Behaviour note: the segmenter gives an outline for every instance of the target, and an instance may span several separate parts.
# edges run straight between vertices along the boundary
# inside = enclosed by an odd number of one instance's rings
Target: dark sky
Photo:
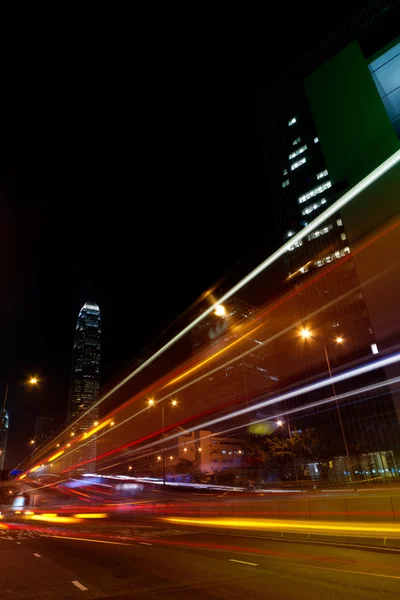
[[[273,222],[263,174],[263,161],[253,106],[256,94],[277,72],[322,35],[328,22],[337,22],[340,11],[306,15],[298,8],[290,14],[282,7],[261,27],[247,29],[239,22],[208,25],[207,19],[182,31],[178,26],[154,33],[150,27],[138,37],[138,23],[129,34],[86,31],[81,48],[74,37],[55,49],[52,44],[25,53],[9,82],[3,82],[0,178],[0,312],[1,342],[0,383],[11,378],[8,466],[12,466],[28,452],[27,440],[33,435],[35,417],[50,410],[60,421],[66,415],[74,327],[79,309],[87,299],[99,303],[103,320],[102,383],[126,366],[171,321],[250,250],[261,246],[268,253],[274,244]],[[29,392],[17,384],[30,372],[43,377],[40,389]]]

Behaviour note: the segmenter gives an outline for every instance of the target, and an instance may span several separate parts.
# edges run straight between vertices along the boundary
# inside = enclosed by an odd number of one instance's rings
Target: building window
[[[346,235],[343,231],[341,234],[341,239],[342,241],[346,240]]]
[[[292,167],[290,167],[292,171],[296,169],[302,165],[306,162],[306,158],[303,158],[298,161],[297,161],[290,166]]]
[[[378,348],[376,343],[372,343],[374,344],[371,344],[371,350],[373,354],[378,354],[379,352]]]
[[[324,192],[324,191],[332,186],[331,182],[329,181],[328,181],[314,188],[308,192],[299,197],[298,198],[298,202],[299,204],[303,203],[308,200],[317,195]]]
[[[319,138],[317,136],[316,138],[315,136],[314,141],[315,144],[319,142]]]
[[[293,145],[297,145],[299,142],[300,144],[301,138],[299,137],[297,138],[293,141]]]
[[[287,252],[290,252],[297,248],[301,247],[304,244],[302,243],[304,242],[300,241],[298,242],[297,242],[292,246],[288,248]]]
[[[294,235],[294,232],[292,230],[288,230],[285,235],[286,238],[288,239]]]
[[[288,173],[287,169],[284,169],[283,171],[283,175],[286,176]]]
[[[341,218],[338,218],[336,222],[337,222],[337,226],[341,226],[343,225],[342,220]]]
[[[327,233],[333,228],[332,224],[329,225],[325,227],[314,231],[309,235],[308,234],[308,238],[309,242],[311,240],[319,237],[326,234]]]
[[[307,145],[305,144],[293,152],[294,153],[289,154],[289,160],[291,160],[294,158],[307,150]]]
[[[289,179],[287,179],[283,181],[282,184],[282,188],[284,188],[288,186],[289,184],[290,186],[290,182]]]
[[[290,126],[294,125],[297,121],[298,120],[294,117],[295,118],[290,119],[288,123],[288,126]]]
[[[322,178],[327,176],[328,175],[328,171],[326,169],[318,173],[317,174],[316,176],[317,180],[322,179]]]

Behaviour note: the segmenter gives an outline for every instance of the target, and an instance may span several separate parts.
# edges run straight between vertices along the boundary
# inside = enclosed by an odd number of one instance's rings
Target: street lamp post
[[[297,471],[296,463],[294,453],[292,441],[292,434],[289,420],[288,418],[287,425],[288,431],[290,442],[291,440],[291,450],[293,465],[295,473],[296,486],[298,489],[299,485]],[[277,423],[280,428],[283,424],[284,424],[282,420],[278,420]]]
[[[162,434],[163,442],[161,451],[161,455],[163,474],[163,486],[167,485],[166,484],[166,461],[164,444],[165,432],[165,406],[162,402],[161,406],[162,426]],[[149,406],[151,407],[155,405],[154,399],[149,399],[148,402]],[[178,403],[176,399],[172,399],[170,405],[175,407]]]
[[[5,421],[5,413],[7,402],[10,384],[9,378],[7,381],[3,402],[3,406],[0,415],[0,429],[2,428],[3,424]],[[31,377],[26,381],[29,385],[33,386],[37,385],[39,381],[37,377]]]
[[[345,432],[339,404],[337,400],[337,396],[335,386],[333,379],[330,360],[325,339],[320,336],[320,341],[323,348],[324,352],[325,359],[328,371],[332,390],[339,422],[348,463],[350,469],[351,471],[351,460]],[[300,333],[301,337],[304,339],[317,339],[317,337],[312,334],[309,329],[303,328]],[[335,339],[336,344],[342,344],[344,339],[340,336]]]

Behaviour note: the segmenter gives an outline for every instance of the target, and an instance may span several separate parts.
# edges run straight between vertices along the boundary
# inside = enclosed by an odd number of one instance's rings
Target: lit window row
[[[333,228],[332,224],[318,230],[316,230],[309,235],[308,236],[308,240],[311,240],[319,237],[328,233]]]
[[[290,120],[289,119],[288,126],[290,126],[294,125],[297,121],[297,120],[295,117],[293,118]]]
[[[284,169],[283,171],[283,175],[286,176],[288,173],[287,169]]]
[[[319,142],[319,138],[317,137],[314,138],[314,143],[318,143]]]
[[[324,265],[325,264],[333,262],[335,260],[345,256],[346,255],[350,254],[350,249],[348,246],[340,250],[338,250],[322,259],[317,261],[314,266],[320,267]]]
[[[318,180],[328,175],[328,171],[326,169],[322,171],[318,173],[317,172],[316,178],[317,176],[317,180]]]
[[[302,215],[306,215],[309,214],[315,210],[316,210],[326,203],[326,199],[325,198],[321,198],[321,199],[313,204],[308,206],[302,210]]]
[[[282,188],[284,188],[288,186],[289,184],[290,186],[290,182],[289,179],[287,179],[283,181],[282,184]]]
[[[300,204],[316,196],[332,186],[331,182],[329,181],[328,181],[314,188],[305,194],[299,197],[298,199],[298,203]]]
[[[293,141],[293,145],[298,145],[296,144],[300,143],[301,139],[302,138],[298,137]]]
[[[304,242],[301,241],[297,242],[293,245],[290,247],[289,247],[287,251],[290,252],[297,248],[301,247],[304,244],[302,243]]]
[[[297,161],[290,166],[292,167],[290,167],[292,171],[296,169],[302,165],[306,162],[306,158],[303,158],[298,161]]]
[[[289,154],[289,160],[293,159],[294,158],[302,153],[307,149],[307,145],[305,144],[293,152],[294,153]]]

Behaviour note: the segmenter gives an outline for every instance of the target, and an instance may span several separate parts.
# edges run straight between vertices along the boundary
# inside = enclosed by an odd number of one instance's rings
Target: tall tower
[[[85,415],[97,400],[100,383],[100,352],[101,318],[100,310],[97,304],[86,302],[79,312],[75,333],[68,414],[69,420],[74,420],[85,414],[76,425],[71,433],[76,436],[80,435],[92,427],[98,416],[98,411],[96,407]],[[96,442],[94,438],[90,443],[79,447],[71,456],[72,465],[85,461],[94,459],[96,455]],[[92,471],[96,465],[92,462],[77,469],[78,472]]]
[[[9,416],[8,411],[4,409],[0,409],[0,471],[3,469],[4,465],[6,449],[7,444],[9,421]]]

